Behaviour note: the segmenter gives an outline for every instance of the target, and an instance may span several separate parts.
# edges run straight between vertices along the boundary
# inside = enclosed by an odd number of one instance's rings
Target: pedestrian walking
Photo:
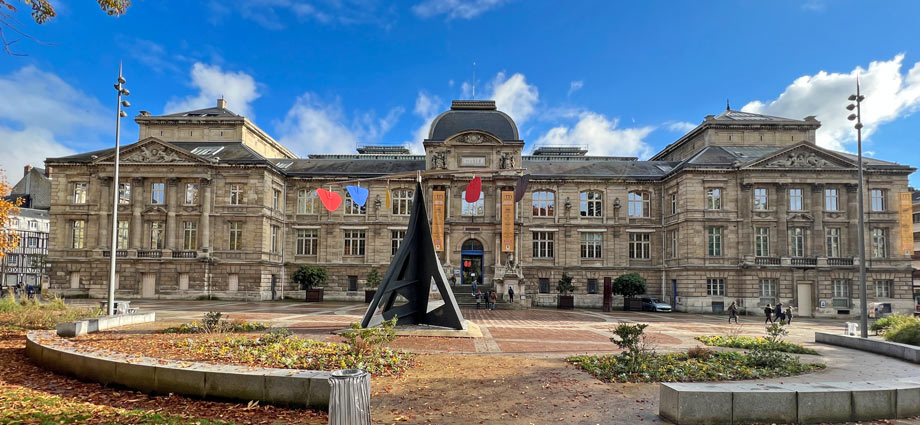
[[[737,325],[738,321],[738,309],[735,302],[732,302],[728,309],[729,315],[729,323],[731,323],[733,318],[734,320]]]
[[[493,289],[489,294],[489,298],[490,310],[494,310],[495,308],[496,303],[497,299],[497,294]]]
[[[514,292],[513,285],[509,285],[508,290],[509,298],[509,302],[512,303],[514,302]]]
[[[476,303],[476,308],[477,310],[480,309],[480,304],[482,299],[482,295],[483,295],[481,291],[477,291],[476,295],[475,293]]]
[[[792,318],[792,311],[791,306],[787,306],[785,312],[785,319],[787,324],[791,324]]]
[[[473,278],[472,285],[472,294],[475,296],[478,289],[477,281],[474,276]]]
[[[783,309],[783,304],[779,301],[774,308],[773,310],[774,314],[774,322],[778,322],[782,324],[784,319],[783,314],[784,316]]]
[[[765,323],[773,323],[773,312],[772,308],[770,304],[766,304],[768,305],[764,308],[764,313],[766,317],[764,324]]]

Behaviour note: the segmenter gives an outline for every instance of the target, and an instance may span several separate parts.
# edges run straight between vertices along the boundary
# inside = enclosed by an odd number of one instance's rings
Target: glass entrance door
[[[473,284],[474,281],[478,285],[482,285],[484,281],[483,276],[483,256],[484,252],[482,243],[475,239],[469,239],[462,244],[461,255],[461,284]]]

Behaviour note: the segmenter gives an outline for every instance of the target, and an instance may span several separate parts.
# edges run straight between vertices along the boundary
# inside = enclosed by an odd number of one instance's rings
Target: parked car
[[[656,298],[646,297],[642,297],[641,299],[643,311],[666,312],[671,312],[672,308],[670,304],[664,303]]]

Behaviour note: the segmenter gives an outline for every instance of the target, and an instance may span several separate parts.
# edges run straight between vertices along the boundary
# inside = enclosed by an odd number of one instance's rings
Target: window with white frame
[[[198,223],[195,221],[183,221],[183,249],[188,250],[197,250],[197,229]]]
[[[774,279],[760,279],[759,282],[760,304],[762,306],[767,304],[771,304],[775,303],[777,292],[777,281]]]
[[[754,188],[754,210],[766,210],[768,207],[768,189],[760,187],[761,188]]]
[[[650,259],[650,247],[651,233],[639,232],[629,232],[629,240],[628,247],[630,259]]]
[[[484,216],[484,193],[480,192],[479,199],[475,202],[471,203],[466,201],[466,191],[464,190],[461,194],[461,215],[466,216]]]
[[[365,231],[361,230],[346,230],[344,233],[344,255],[349,256],[361,256],[365,255]]]
[[[129,220],[119,220],[117,226],[116,249],[127,249],[129,242]]]
[[[165,223],[161,221],[154,221],[149,223],[149,249],[163,249],[164,245]]]
[[[85,237],[85,220],[74,220],[72,223],[72,233],[71,231],[72,248],[77,249],[81,249],[84,247]]]
[[[601,258],[602,254],[602,233],[598,232],[581,232],[581,258],[592,259]]]
[[[871,189],[870,192],[870,199],[871,211],[886,211],[886,191],[882,189]]]
[[[841,228],[826,228],[826,255],[831,258],[840,257],[840,250]]]
[[[602,193],[598,191],[584,191],[580,193],[580,215],[583,217],[602,217],[602,204],[603,200]]]
[[[398,249],[405,237],[407,230],[391,230],[391,255],[395,255]]]
[[[242,184],[229,184],[229,201],[230,205],[242,205],[243,201],[244,193],[243,194],[244,189]]]
[[[708,256],[713,257],[718,257],[722,256],[722,227],[707,227],[708,247]]]
[[[706,190],[706,209],[713,210],[718,210],[722,209],[722,189],[718,188],[710,188]]]
[[[279,252],[279,240],[280,226],[271,226],[270,233],[270,252],[275,253]]]
[[[157,205],[161,205],[165,204],[165,183],[151,183],[151,204]]]
[[[833,279],[831,283],[832,283],[832,297],[836,299],[849,299],[849,290],[850,284],[849,280],[845,279]]]
[[[392,191],[392,214],[397,215],[408,215],[411,213],[414,194],[414,190],[410,189],[396,189]]]
[[[634,191],[628,192],[628,215],[631,217],[649,217],[650,213],[650,192]]]
[[[228,225],[229,232],[228,235],[228,249],[235,251],[242,250],[242,238],[243,222],[229,222]]]
[[[669,232],[669,258],[678,258],[678,245],[679,241],[678,236],[678,230],[673,230]]]
[[[875,298],[891,298],[893,291],[893,280],[877,280],[874,282],[875,290]]]
[[[554,193],[550,191],[535,191],[532,195],[532,217],[550,217],[554,216]]]
[[[671,214],[676,214],[677,212],[678,207],[677,196],[677,192],[670,194]]]
[[[318,246],[318,231],[315,229],[297,229],[296,234],[296,255],[316,255]]]
[[[346,191],[345,196],[345,215],[366,215],[366,204],[362,206],[358,205],[352,198],[349,192]]]
[[[888,258],[888,252],[887,239],[888,229],[884,228],[871,228],[872,254],[872,258]]]
[[[554,258],[554,236],[555,232],[543,231],[535,231],[532,233],[533,239],[533,258]]]
[[[74,183],[73,188],[73,203],[78,204],[85,204],[86,202],[87,189],[88,183]]]
[[[803,190],[800,188],[790,188],[788,192],[789,194],[789,201],[788,199],[789,206],[789,210],[794,211],[798,211],[803,210]]]
[[[825,210],[830,211],[839,211],[839,196],[838,189],[833,188],[825,189]]]
[[[801,257],[805,256],[805,235],[806,229],[799,227],[789,228],[789,255],[792,257]]]
[[[277,211],[280,210],[280,205],[281,191],[277,190],[273,190],[272,193],[272,209]]]
[[[184,201],[185,205],[199,205],[199,183],[187,183],[185,186],[185,197]]]
[[[720,278],[708,278],[707,281],[707,296],[725,296],[725,286],[724,279]]]
[[[118,204],[130,204],[131,196],[131,183],[119,183],[118,187],[119,193],[119,199]]]
[[[755,230],[755,256],[760,257],[770,257],[770,240],[769,227],[756,227]]]
[[[297,204],[297,214],[316,214],[315,209],[316,205],[315,201],[317,196],[315,190],[302,189],[298,191]]]

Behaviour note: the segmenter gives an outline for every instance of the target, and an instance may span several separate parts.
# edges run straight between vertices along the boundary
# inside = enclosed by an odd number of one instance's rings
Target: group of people
[[[25,286],[21,281],[11,286],[7,286],[2,288],[3,290],[1,295],[5,297],[9,295],[11,290],[13,296],[22,296],[23,291],[28,299],[33,299],[38,293],[40,289],[35,286],[27,284]]]
[[[476,298],[476,308],[479,309],[481,308],[481,304],[484,303],[488,305],[488,310],[494,310],[497,299],[497,294],[494,290],[490,290],[485,293],[482,293],[481,290],[476,290],[478,291],[474,294]]]
[[[780,302],[774,307],[769,304],[764,308],[766,319],[764,323],[773,323],[777,322],[785,324],[791,324],[792,316],[792,311],[791,306],[787,306],[783,310],[783,304]],[[728,308],[729,318],[729,323],[733,322],[738,323],[738,314],[739,310],[735,302],[732,302]]]

